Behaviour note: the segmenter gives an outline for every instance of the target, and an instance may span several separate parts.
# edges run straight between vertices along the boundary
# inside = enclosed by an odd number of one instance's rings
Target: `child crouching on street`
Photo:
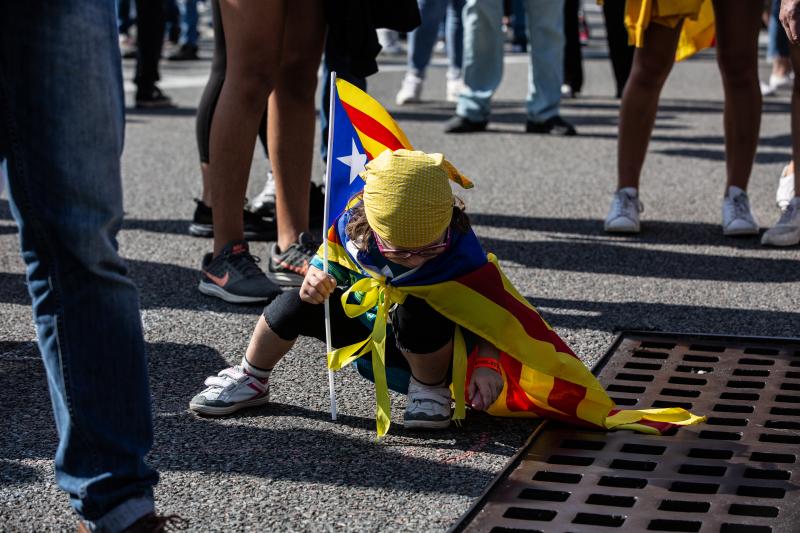
[[[324,340],[324,301],[329,299],[333,351],[328,354],[328,366],[335,371],[354,361],[360,374],[375,382],[377,435],[384,435],[390,426],[389,389],[408,395],[403,421],[406,428],[442,429],[465,417],[466,404],[496,416],[545,417],[596,429],[627,429],[654,434],[705,420],[680,408],[621,410],[576,355],[503,274],[494,256],[485,254],[469,224],[461,202],[452,193],[450,180],[468,189],[473,184],[440,155],[400,149],[384,152],[366,165],[364,190],[332,226],[326,240],[329,275],[324,274],[321,252],[313,259],[301,288],[282,293],[265,308],[241,363],[205,380],[206,388],[191,400],[190,409],[203,415],[221,415],[269,402],[269,381],[272,370],[301,334]]]
[[[245,407],[263,405],[269,402],[269,383],[272,371],[301,334],[325,341],[323,301],[330,299],[332,346],[343,347],[362,341],[372,333],[375,317],[374,310],[352,319],[346,313],[340,297],[358,280],[368,277],[383,277],[389,284],[413,276],[437,274],[437,265],[446,266],[457,260],[460,272],[468,272],[486,261],[486,256],[470,227],[463,203],[452,194],[450,180],[472,186],[442,155],[399,150],[385,152],[368,164],[364,176],[366,183],[361,199],[339,218],[335,226],[342,230],[341,239],[355,271],[329,260],[329,275],[324,273],[321,251],[312,261],[301,287],[284,292],[268,305],[259,319],[246,352],[240,363],[206,379],[206,388],[191,400],[190,409],[200,414],[213,416],[226,415]],[[450,387],[454,342],[455,323],[432,308],[424,299],[410,295],[390,309],[385,348],[385,363],[389,388],[408,395],[404,419],[405,428],[448,428],[453,413]],[[495,401],[503,387],[497,347],[479,337],[465,332],[465,342],[472,355],[471,375],[467,392],[472,408],[485,409]],[[359,372],[372,380],[372,366],[369,353],[355,362]]]

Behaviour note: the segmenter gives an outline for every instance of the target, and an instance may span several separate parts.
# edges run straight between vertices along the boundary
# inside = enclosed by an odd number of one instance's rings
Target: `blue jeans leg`
[[[564,32],[564,0],[527,0],[526,8],[527,14],[530,59],[527,107],[528,120],[542,122],[558,114],[560,105],[561,95],[560,89],[563,82]]]
[[[452,80],[460,78],[463,61],[463,27],[462,14],[465,3],[465,0],[450,0],[448,4],[446,19],[446,46],[449,65],[447,78]]]
[[[501,24],[503,9],[502,0],[467,0],[463,13],[464,35],[463,65],[462,70],[465,87],[460,94],[455,114],[477,122],[489,120],[491,99],[502,78],[503,70],[503,38]]]
[[[114,1],[101,0],[28,1],[0,3],[0,158],[7,160],[11,210],[19,226],[21,245],[38,338],[47,376],[59,439],[55,460],[56,483],[70,495],[72,507],[98,531],[118,531],[153,509],[152,488],[159,478],[143,459],[152,446],[152,420],[145,351],[139,311],[138,294],[117,251],[116,235],[123,219],[120,162],[123,140],[124,106]]]
[[[790,55],[789,41],[784,29],[779,20],[780,4],[781,0],[772,0],[770,16],[768,23],[768,41],[767,56],[768,60],[773,60],[779,57],[788,58]]]
[[[418,5],[421,17],[421,24],[408,34],[408,71],[420,78],[424,78],[426,70],[431,58],[434,46],[436,42],[440,25],[444,19],[449,0],[418,0]]]
[[[181,22],[181,43],[185,45],[196,46],[199,38],[198,27],[198,0],[182,0],[177,3],[180,10]]]

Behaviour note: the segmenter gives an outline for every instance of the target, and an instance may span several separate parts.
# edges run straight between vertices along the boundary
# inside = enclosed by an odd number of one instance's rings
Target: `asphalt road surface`
[[[456,521],[525,440],[532,427],[531,421],[498,419],[470,413],[464,426],[430,434],[405,431],[401,424],[404,400],[394,395],[392,432],[379,443],[375,438],[373,388],[349,369],[337,374],[340,420],[330,421],[323,343],[302,339],[273,375],[272,405],[219,420],[200,419],[186,412],[189,399],[200,390],[205,377],[240,359],[261,308],[234,306],[202,295],[196,290],[200,260],[212,243],[187,235],[187,226],[201,188],[193,119],[210,64],[210,41],[205,38],[200,61],[177,64],[163,61],[163,88],[180,107],[160,113],[129,109],[124,160],[126,221],[118,242],[141,292],[142,314],[149,349],[156,441],[149,460],[163,474],[156,495],[159,510],[188,517],[193,531],[443,531]],[[563,115],[578,126],[580,137],[554,138],[525,134],[526,55],[507,55],[503,83],[496,97],[489,132],[448,137],[440,130],[454,108],[444,102],[446,60],[438,53],[426,80],[423,104],[398,108],[393,101],[403,75],[402,57],[381,58],[381,72],[369,79],[369,91],[389,109],[416,148],[445,153],[477,186],[461,194],[484,248],[497,254],[510,278],[589,365],[601,357],[621,328],[767,336],[800,336],[800,249],[764,249],[755,238],[723,238],[719,223],[725,173],[722,119],[723,96],[713,51],[676,66],[664,91],[642,182],[643,230],[638,237],[604,235],[602,224],[614,187],[618,106],[598,19],[593,11],[593,38],[585,52],[586,85],[579,98],[563,102]],[[0,529],[14,531],[72,530],[76,524],[65,495],[54,486],[52,459],[57,442],[42,364],[38,355],[16,232],[5,198],[0,200],[0,488]],[[760,144],[749,191],[756,216],[765,227],[779,218],[773,197],[782,166],[790,159],[789,94],[785,92],[765,100]],[[249,197],[260,191],[268,166],[259,149],[254,151]],[[313,179],[321,182],[324,167],[316,161]],[[265,244],[256,243],[253,253],[266,256]],[[131,80],[133,63],[125,60],[125,77]]]

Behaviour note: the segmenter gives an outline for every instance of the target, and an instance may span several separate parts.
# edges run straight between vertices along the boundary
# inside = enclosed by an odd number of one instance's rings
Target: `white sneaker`
[[[776,193],[776,202],[779,208],[783,210],[787,208],[791,200],[795,197],[794,174],[789,172],[790,167],[788,165],[783,168]]]
[[[267,179],[263,190],[250,202],[252,211],[259,213],[263,210],[265,214],[270,211],[274,216],[275,206],[276,182],[272,171],[270,170],[267,175]]]
[[[766,82],[760,81],[759,83],[762,96],[771,96],[775,94],[776,93],[776,89]]]
[[[446,98],[446,102],[457,103],[459,99],[459,96],[464,86],[462,80],[458,78],[454,79],[447,79]]]
[[[640,214],[645,208],[638,198],[638,193],[636,189],[632,187],[626,187],[619,190],[614,194],[609,212],[604,224],[604,228],[606,232],[619,233],[638,233],[640,230]]]
[[[409,72],[406,75],[399,91],[396,96],[396,105],[404,105],[408,103],[416,103],[420,102],[423,79]]]
[[[190,410],[204,415],[217,416],[230,414],[242,408],[263,405],[269,403],[269,385],[267,380],[261,380],[244,372],[241,366],[237,365],[221,371],[217,376],[211,376],[206,379],[204,384],[206,388],[192,399],[189,406]]]
[[[746,192],[740,188],[735,186],[729,186],[728,193],[723,200],[722,213],[723,219],[722,226],[724,235],[729,236],[757,235],[759,232],[759,226],[754,217],[751,211],[748,197]]]
[[[775,226],[767,230],[763,235],[761,241],[762,245],[775,246],[792,246],[800,244],[800,197],[795,197],[789,203]]]
[[[423,385],[412,377],[409,384],[407,406],[404,415],[404,427],[408,429],[443,429],[449,426],[452,415],[451,396],[449,386],[438,386],[434,387]]]
[[[779,75],[771,74],[769,78],[769,84],[773,91],[787,87],[793,83],[794,75],[791,73],[787,75]]]

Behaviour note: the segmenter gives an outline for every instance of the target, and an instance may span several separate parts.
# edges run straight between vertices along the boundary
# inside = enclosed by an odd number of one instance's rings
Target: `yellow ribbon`
[[[371,351],[376,400],[376,421],[378,438],[384,436],[390,427],[390,403],[385,364],[386,327],[389,309],[396,303],[401,304],[405,301],[406,293],[400,288],[389,285],[383,280],[368,277],[357,281],[342,295],[341,300],[345,314],[351,318],[355,318],[377,307],[372,333],[364,340],[342,348],[335,349],[328,353],[328,368],[334,371],[341,369],[360,357]],[[465,342],[460,328],[456,327],[454,342],[453,382],[452,388],[456,401],[456,405],[453,419],[457,421],[465,418],[465,385],[467,361]],[[356,293],[362,293],[362,300],[351,304],[349,296]]]

